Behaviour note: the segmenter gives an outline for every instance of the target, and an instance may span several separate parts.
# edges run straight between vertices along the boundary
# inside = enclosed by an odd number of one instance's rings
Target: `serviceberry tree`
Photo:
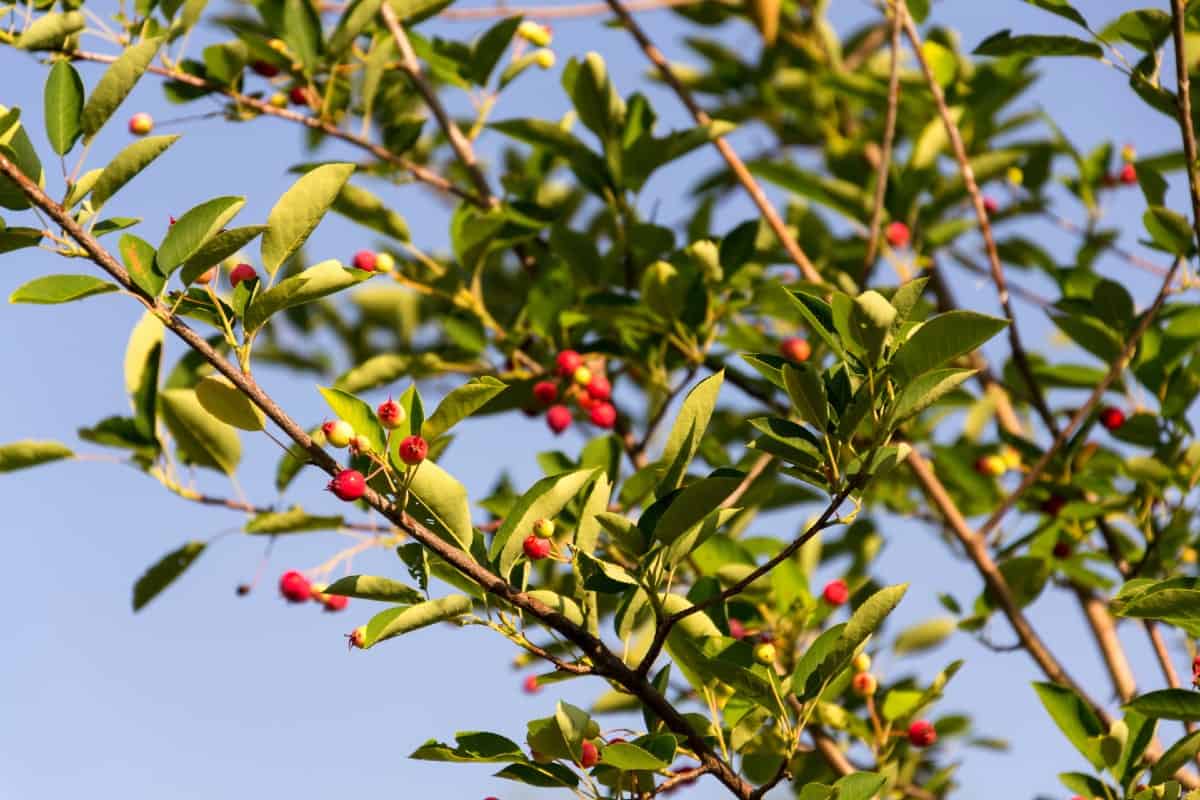
[[[597,690],[590,710],[567,704],[517,730],[414,742],[414,759],[499,763],[502,778],[590,798],[649,798],[703,777],[748,800],[787,783],[804,800],[944,797],[959,787],[940,741],[971,738],[970,720],[937,709],[959,661],[936,674],[877,675],[870,654],[924,652],[957,631],[995,649],[984,626],[1002,618],[1045,678],[1031,689],[1091,770],[1060,775],[1068,792],[1091,798],[1200,798],[1200,701],[1168,649],[1200,635],[1195,496],[1200,450],[1188,414],[1200,388],[1199,308],[1184,301],[1200,231],[1200,176],[1190,78],[1200,1],[1127,11],[1097,27],[1065,0],[1029,0],[1074,34],[997,32],[968,53],[930,17],[929,0],[876,0],[877,18],[839,40],[820,0],[614,0],[544,12],[606,18],[629,33],[695,124],[665,132],[646,94],[614,85],[601,53],[557,63],[550,27],[505,7],[460,8],[450,0],[265,0],[210,12],[203,0],[135,0],[104,19],[77,0],[0,4],[4,59],[33,58],[45,66],[45,131],[26,129],[19,108],[0,108],[0,254],[42,246],[90,269],[35,278],[12,293],[12,303],[62,304],[117,291],[142,308],[123,364],[132,412],[80,423],[87,448],[109,448],[184,501],[228,507],[259,537],[354,528],[399,557],[388,574],[329,578],[329,568],[285,571],[277,588],[286,601],[354,615],[373,602],[347,635],[363,651],[434,624],[488,627],[540,667],[526,691],[591,677]],[[230,126],[273,117],[305,127],[312,150],[264,221],[238,225],[244,196],[209,198],[179,215],[155,245],[138,219],[105,216],[105,204],[177,144],[144,112],[115,125],[135,83],[159,79],[173,103],[219,102]],[[1131,90],[1179,129],[1179,150],[1142,159],[1129,147],[1080,153],[1025,93],[1051,57],[1086,58],[1127,77]],[[589,435],[581,449],[540,454],[544,478],[519,488],[500,473],[491,496],[474,498],[438,461],[469,416],[539,414],[555,434],[582,425]],[[946,617],[890,634],[883,625],[907,589],[876,574],[885,518],[920,519],[945,536],[981,588],[969,604],[943,595]],[[1112,684],[1084,687],[1070,675],[1025,608],[1054,588],[1074,596]],[[200,493],[196,469],[233,479],[244,439],[263,436],[282,447],[275,485],[299,495],[289,508]],[[446,202],[450,253],[431,253],[377,186],[415,180]],[[677,225],[661,224],[641,196],[656,170],[708,147],[720,152],[721,167],[678,194]],[[575,112],[567,118],[503,117],[507,87],[542,70],[557,70]],[[1144,243],[1163,257],[1150,261],[1123,249],[1101,222],[1101,197],[1136,186],[1145,198]],[[328,419],[297,421],[258,380],[262,365],[309,374],[330,409]],[[330,210],[354,220],[386,244],[309,264],[305,242]],[[633,12],[658,5],[693,25],[694,68],[665,60]],[[211,543],[191,540],[153,564],[132,589],[136,611],[180,577]],[[1067,362],[1031,348],[1018,327],[1013,300],[1032,300],[1075,347]],[[958,307],[942,266],[947,259],[979,272],[994,288],[1003,317]],[[74,447],[33,439],[0,446],[0,472],[75,457]],[[1146,308],[1096,268],[1102,254],[1154,275],[1158,292]],[[1047,217],[1081,237],[1073,263],[1058,263],[1019,223]],[[329,492],[375,519],[305,511],[320,502],[291,486],[301,471],[327,472]],[[1136,683],[1115,627],[1122,618],[1142,630],[1162,670]],[[786,539],[750,534],[760,513],[816,508],[801,532]],[[492,19],[471,41],[422,35],[433,15]],[[766,153],[745,161],[725,137],[741,125],[773,141]],[[717,203],[744,191],[758,215],[717,227]],[[602,737],[598,716],[639,712],[642,726],[622,738]],[[722,29],[750,24],[762,43],[753,54],[720,45]],[[135,136],[107,165],[86,163],[94,139]],[[1038,273],[1058,294],[1044,299],[1008,280],[1010,272]],[[434,377],[457,384],[428,411],[416,384]],[[1191,208],[1167,208],[1168,175],[1185,181]],[[189,54],[189,33],[204,24],[226,38]],[[483,139],[508,142],[498,163],[484,164],[475,147]],[[1066,196],[1087,215],[1080,226],[1053,209]],[[469,93],[475,117],[451,114],[446,99]],[[358,152],[355,163],[321,158],[332,142]],[[785,188],[794,200],[778,209],[759,181]],[[316,356],[329,340],[342,346],[337,370]],[[1006,360],[990,365],[979,348],[996,336]],[[823,585],[813,579],[819,564],[837,564],[841,576]],[[169,336],[187,346],[183,357],[163,363]],[[110,41],[102,52],[81,46],[89,30]]]

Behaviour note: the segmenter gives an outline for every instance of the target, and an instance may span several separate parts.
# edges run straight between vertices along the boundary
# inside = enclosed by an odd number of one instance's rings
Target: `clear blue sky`
[[[187,539],[206,538],[240,524],[234,513],[193,507],[131,470],[104,463],[67,463],[0,479],[7,585],[0,612],[4,643],[0,669],[0,800],[88,796],[96,798],[232,798],[385,794],[398,797],[525,798],[534,791],[491,778],[492,769],[411,762],[404,757],[427,737],[450,738],[455,730],[490,729],[523,741],[525,719],[549,713],[558,695],[583,703],[602,687],[596,682],[525,697],[506,642],[485,631],[428,630],[367,653],[347,653],[341,635],[370,616],[367,602],[355,602],[340,616],[284,606],[271,585],[283,569],[314,567],[344,543],[330,533],[281,540],[267,568],[264,590],[240,600],[232,588],[255,573],[262,542],[230,535],[211,548],[181,581],[136,618],[129,608],[130,586],[148,564]],[[0,360],[8,377],[0,394],[0,443],[29,437],[74,441],[74,429],[127,409],[121,366],[126,339],[140,312],[129,299],[111,295],[58,309],[23,306],[0,307]],[[963,798],[1065,796],[1054,775],[1086,765],[1050,726],[1027,683],[1036,676],[1024,654],[995,655],[960,635],[936,652],[901,666],[886,657],[878,662],[886,675],[917,667],[926,679],[956,656],[968,659],[940,709],[972,709],[981,734],[1010,737],[1015,745],[1009,756],[962,750]],[[260,221],[288,182],[287,167],[305,158],[299,129],[274,119],[239,125],[212,120],[181,125],[185,139],[109,206],[113,214],[147,217],[140,233],[152,242],[161,236],[168,215],[220,194],[248,194],[243,224]],[[1083,150],[1107,138],[1135,142],[1143,154],[1178,148],[1176,128],[1131,95],[1119,74],[1095,62],[1062,59],[1032,93]],[[908,623],[939,613],[934,594],[945,590],[968,602],[979,590],[975,576],[929,528],[895,523],[875,573],[891,582],[910,579],[914,586],[896,616]],[[513,415],[468,424],[444,463],[479,497],[503,467],[526,483],[536,476],[535,452],[553,446],[541,423]],[[1002,26],[1023,32],[1068,31],[1068,24],[1017,0],[943,0],[933,16],[961,31],[967,50]],[[1102,698],[1110,698],[1095,650],[1066,594],[1051,589],[1032,609],[1034,619],[1071,669]],[[555,24],[559,60],[597,48],[606,55],[623,93],[641,81],[646,63],[625,36],[592,19]],[[0,50],[1,103],[18,106],[53,176],[41,124],[43,67],[9,49]],[[557,115],[566,109],[556,72],[527,76],[504,100],[496,116]],[[446,211],[421,189],[385,190],[426,248],[445,245]],[[661,200],[664,219],[675,219],[693,175],[713,161],[708,151],[656,176],[642,199],[646,210]],[[317,421],[326,413],[311,381],[264,368],[260,379],[299,420]],[[28,250],[0,257],[0,296],[38,275],[88,269]],[[249,497],[271,503],[276,447],[260,437],[248,442],[242,477]],[[332,217],[311,240],[313,256],[346,258],[371,240],[359,230]],[[211,106],[169,107],[153,78],[146,79],[118,115],[145,109],[161,122]],[[1136,248],[1142,210],[1140,194],[1126,191],[1109,199],[1109,220],[1126,227],[1125,244]],[[683,58],[680,25],[666,12],[642,20],[670,56]],[[961,275],[955,281],[962,303],[995,312],[993,287]],[[1144,641],[1124,630],[1142,687],[1160,686]],[[1148,275],[1108,261],[1104,267],[1146,302],[1156,287]],[[88,164],[98,167],[128,141],[119,121],[100,137]],[[298,480],[289,498],[317,509],[327,502],[315,472]],[[1080,0],[1074,4],[1097,23],[1140,4]],[[384,551],[359,559],[356,572],[402,574],[396,559]],[[837,2],[835,19],[840,28],[874,13],[866,2]],[[663,124],[685,125],[676,101],[651,88]],[[1046,225],[1024,230],[1068,257],[1070,240]],[[760,523],[755,532],[790,535],[808,515],[800,509],[784,522]],[[1024,306],[1026,338],[1037,344],[1050,335],[1042,318]],[[718,229],[750,216],[745,202],[725,206]],[[738,29],[731,43],[753,48],[750,29]],[[718,788],[702,782],[690,796],[719,797]],[[995,640],[1011,641],[1004,622],[990,627]],[[1059,210],[1078,221],[1081,210],[1064,199]],[[205,475],[202,486],[226,494],[219,480]],[[94,86],[99,70],[84,65],[85,83]],[[168,364],[182,351],[171,341]],[[1178,726],[1163,725],[1170,742]],[[496,138],[485,133],[485,153]]]

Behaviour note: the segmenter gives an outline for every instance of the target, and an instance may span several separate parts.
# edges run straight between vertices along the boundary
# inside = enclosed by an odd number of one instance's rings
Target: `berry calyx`
[[[849,598],[849,588],[845,581],[841,579],[835,579],[826,584],[822,592],[823,599],[829,604],[836,607],[845,604]]]
[[[769,666],[775,663],[777,653],[774,645],[770,643],[762,643],[755,647],[753,653],[755,661],[760,664]]]
[[[589,769],[595,766],[599,761],[599,753],[598,749],[594,743],[584,740],[581,745],[581,749],[580,766],[585,769]]]
[[[567,377],[573,375],[578,368],[582,365],[583,360],[581,355],[577,351],[568,349],[559,352],[556,358],[556,368],[559,375],[563,377]]]
[[[560,404],[552,406],[546,411],[546,423],[555,434],[560,434],[568,428],[572,421],[572,415],[569,409],[565,406]]]
[[[235,288],[244,281],[256,280],[258,276],[255,270],[251,265],[244,263],[238,263],[230,273],[230,285]]]
[[[390,273],[396,268],[396,262],[394,256],[387,252],[380,252],[376,254],[375,267],[375,271],[383,273]]]
[[[540,381],[533,386],[532,393],[534,397],[540,404],[548,406],[556,401],[558,397],[558,387],[553,381]]]
[[[289,90],[288,97],[292,104],[305,106],[310,105],[310,93],[307,87],[303,86],[296,86]]]
[[[351,425],[343,420],[334,420],[323,424],[322,429],[328,443],[332,446],[338,448],[342,448],[347,447],[355,435],[355,431]]]
[[[406,412],[402,406],[390,397],[388,400],[380,404],[377,408],[377,416],[382,426],[386,429],[391,430],[397,428],[405,422],[406,418]]]
[[[600,374],[592,376],[586,387],[587,396],[594,400],[601,401],[607,401],[611,399],[612,393],[612,387],[608,378]]]
[[[1059,539],[1053,547],[1052,552],[1055,558],[1060,559],[1065,559],[1070,557],[1072,553],[1072,547],[1070,541]]]
[[[420,435],[412,435],[405,438],[400,444],[398,450],[401,460],[406,464],[411,466],[421,463],[427,457],[428,451],[428,444]]]
[[[542,539],[535,535],[531,534],[523,541],[523,550],[525,554],[530,560],[535,561],[541,560],[549,555],[552,546],[550,539]]]
[[[592,376],[590,369],[585,366],[580,366],[573,372],[572,377],[573,381],[577,384],[585,387],[591,382]]]
[[[1132,163],[1125,163],[1122,167],[1118,174],[1118,178],[1121,183],[1127,185],[1132,185],[1138,183],[1136,169]]]
[[[353,258],[352,263],[354,267],[360,270],[368,272],[372,272],[376,270],[377,257],[375,252],[367,250],[361,250],[356,252]]]
[[[609,429],[613,427],[616,421],[617,414],[614,406],[609,403],[597,403],[589,410],[589,417],[592,423],[600,428]]]
[[[305,603],[311,598],[311,585],[307,578],[299,572],[294,570],[285,572],[280,578],[279,589],[282,596],[290,603]]]
[[[925,720],[917,720],[910,725],[907,732],[907,736],[908,740],[912,746],[922,748],[931,746],[937,741],[937,734],[933,724]]]
[[[137,136],[144,136],[150,133],[153,129],[153,119],[148,113],[142,112],[138,112],[131,117],[128,124],[128,128],[130,133]]]
[[[532,20],[525,20],[520,23],[517,30],[516,35],[537,47],[546,47],[552,40],[552,32],[549,26],[543,25]]]
[[[535,536],[544,539],[552,538],[555,532],[556,525],[552,520],[546,519],[539,519],[533,524],[532,529]]]
[[[878,686],[877,680],[874,675],[869,672],[864,671],[854,675],[851,682],[851,689],[857,695],[863,697],[868,697],[872,696],[876,693]]]
[[[263,61],[256,61],[251,64],[251,69],[257,74],[266,78],[272,78],[278,75],[280,70],[277,66],[269,62]]]
[[[365,626],[359,626],[352,631],[347,637],[349,646],[351,648],[363,649],[366,635]]]
[[[556,54],[550,49],[543,48],[534,52],[533,56],[535,62],[541,69],[546,70],[552,69],[556,62]]]
[[[535,694],[539,692],[541,687],[540,687],[537,675],[527,675],[522,683],[522,689],[527,694]]]
[[[365,494],[366,484],[364,476],[355,469],[346,469],[338,473],[329,483],[328,488],[337,498],[348,502],[358,500]]]
[[[1099,419],[1102,425],[1110,432],[1115,431],[1122,427],[1126,420],[1126,415],[1121,409],[1110,406],[1103,409],[1100,413]]]
[[[805,339],[798,337],[790,337],[783,340],[779,347],[780,354],[787,360],[797,363],[801,363],[807,361],[811,355],[811,346]]]
[[[908,245],[911,236],[909,228],[905,223],[898,221],[894,221],[888,225],[885,231],[885,237],[888,244],[894,248],[902,248]]]

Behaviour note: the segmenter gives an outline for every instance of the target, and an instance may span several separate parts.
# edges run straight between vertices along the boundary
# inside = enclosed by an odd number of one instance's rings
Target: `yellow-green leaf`
[[[265,426],[265,415],[248,397],[223,377],[209,376],[198,383],[195,388],[197,399],[208,412],[221,421],[240,429],[250,431],[262,430]]]
[[[320,166],[300,177],[280,198],[268,215],[266,232],[263,237],[261,249],[263,266],[273,276],[279,268],[307,239],[337,197],[355,169],[355,164],[333,163]]]

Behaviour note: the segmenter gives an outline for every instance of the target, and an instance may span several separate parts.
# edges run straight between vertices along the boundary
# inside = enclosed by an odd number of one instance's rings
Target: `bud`
[[[684,252],[697,263],[706,280],[710,282],[719,282],[723,276],[723,272],[720,262],[718,245],[710,240],[704,239],[691,243]]]
[[[516,32],[518,36],[537,47],[544,48],[550,44],[552,40],[552,32],[549,27],[531,20],[525,20],[520,23]]]

